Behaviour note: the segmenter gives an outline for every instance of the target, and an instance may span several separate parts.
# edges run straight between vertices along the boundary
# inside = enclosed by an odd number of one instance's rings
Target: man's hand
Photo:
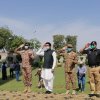
[[[85,46],[85,50],[87,48],[89,48],[90,44],[91,43],[87,43]]]
[[[24,47],[24,44],[23,44],[18,47],[20,48]]]
[[[54,69],[52,69],[51,72],[54,73]]]
[[[82,78],[85,74],[84,73],[80,73],[80,75]]]
[[[90,44],[91,43],[87,43],[84,48],[79,51],[81,54],[85,49],[89,48]]]
[[[63,55],[65,52],[67,48],[67,46],[63,47],[62,49],[58,50],[58,53],[61,55]]]
[[[23,49],[21,48],[25,45],[23,44],[21,45],[17,48],[15,49],[15,53],[16,53],[20,54],[17,52],[21,49]]]
[[[65,46],[61,49],[64,50],[68,49],[67,48],[67,46]]]
[[[46,45],[45,44],[41,47],[44,48],[45,48]]]

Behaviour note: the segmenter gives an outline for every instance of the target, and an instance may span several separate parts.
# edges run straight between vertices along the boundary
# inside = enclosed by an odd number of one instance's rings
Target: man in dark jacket
[[[80,53],[87,54],[88,63],[89,67],[89,72],[90,86],[91,92],[90,96],[94,95],[95,94],[100,97],[100,49],[97,49],[97,42],[96,41],[92,41],[89,45],[89,43],[85,45],[85,47],[79,51],[82,52]]]
[[[1,67],[2,69],[2,80],[7,80],[7,70],[6,72],[7,67],[5,62],[4,61]]]

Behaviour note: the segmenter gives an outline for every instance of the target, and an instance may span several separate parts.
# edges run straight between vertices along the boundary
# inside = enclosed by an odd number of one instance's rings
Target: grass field
[[[24,87],[22,80],[22,76],[20,76],[20,80],[22,81],[16,82],[15,78],[11,79],[9,77],[9,68],[7,72],[8,76],[8,80],[1,80],[1,71],[0,74],[0,90],[4,90],[15,91],[22,91]],[[58,67],[55,69],[55,73],[54,88],[54,93],[65,93],[66,91],[65,86],[65,82],[64,69],[62,67]],[[38,80],[37,76],[34,76],[37,70],[38,69],[34,69],[32,72],[33,79],[32,77],[33,80],[32,81],[33,85],[32,86],[32,91],[37,92],[43,92],[46,90],[44,89],[38,89],[37,86]],[[90,92],[89,88],[88,79],[87,77],[86,84],[85,93],[89,93]]]

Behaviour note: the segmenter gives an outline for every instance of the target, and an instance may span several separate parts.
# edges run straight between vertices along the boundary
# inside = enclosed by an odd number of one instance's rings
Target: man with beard
[[[29,45],[30,44],[27,43],[23,44],[15,50],[15,52],[20,54],[22,58],[22,68],[23,80],[25,87],[24,92],[23,90],[24,93],[29,92],[31,92],[32,80],[32,73],[31,62],[30,64],[31,59],[35,58],[34,57],[33,52],[34,51],[30,50]]]
[[[53,90],[53,86],[54,74],[54,69],[56,65],[56,52],[55,51],[51,49],[51,43],[50,42],[46,42],[42,48],[35,54],[39,55],[44,56],[44,61],[42,70],[41,75],[41,76],[43,79],[44,85],[47,91],[44,93],[48,94],[51,94]]]
[[[88,95],[91,96],[97,95],[95,96],[100,97],[100,49],[97,49],[97,42],[96,41],[92,41],[91,43],[86,44],[84,48],[80,50],[81,53],[86,54],[87,54],[88,63],[89,67],[89,75],[90,85],[91,93]]]

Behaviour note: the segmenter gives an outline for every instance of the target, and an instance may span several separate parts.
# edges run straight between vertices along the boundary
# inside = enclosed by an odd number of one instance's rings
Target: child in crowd
[[[83,62],[79,62],[79,64],[77,68],[77,72],[78,84],[79,90],[82,92],[84,92],[85,88],[85,84],[86,76],[86,71],[87,71],[86,67]]]

